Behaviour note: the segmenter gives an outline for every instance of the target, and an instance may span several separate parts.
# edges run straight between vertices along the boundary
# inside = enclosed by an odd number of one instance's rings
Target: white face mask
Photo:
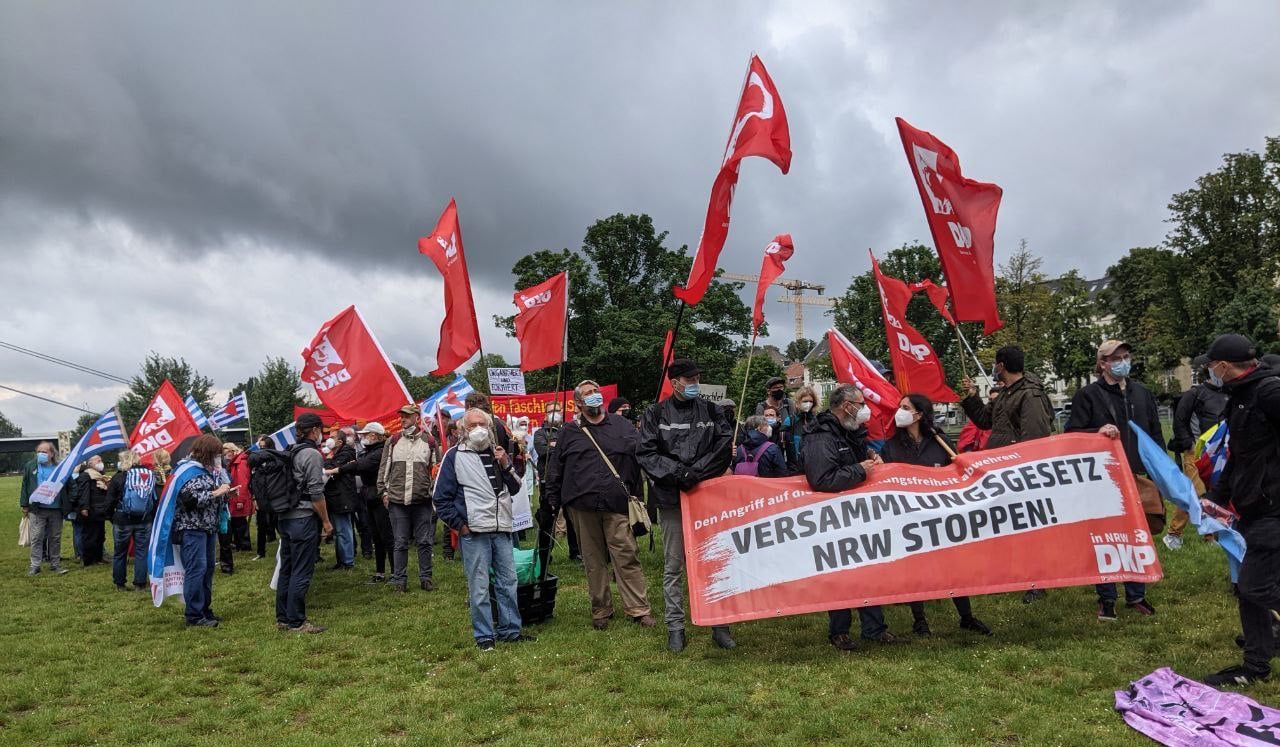
[[[806,413],[811,411],[813,407],[813,402],[809,401],[804,401],[800,403],[799,407],[801,411]]]
[[[554,425],[561,421],[561,417],[559,411],[555,412],[548,412],[545,418],[546,423]]]
[[[771,426],[766,425],[763,431],[761,431],[766,439],[771,439],[773,430]]]
[[[88,464],[89,468],[100,473],[104,471],[104,464],[98,462]]]
[[[900,428],[905,428],[917,421],[916,420],[916,414],[912,412],[902,409],[895,410],[895,425]]]
[[[331,451],[336,447],[336,441],[332,438],[328,438],[324,443],[325,448]]]
[[[488,429],[483,426],[475,426],[470,429],[467,434],[468,444],[473,448],[479,450],[485,449],[489,444],[489,436]]]

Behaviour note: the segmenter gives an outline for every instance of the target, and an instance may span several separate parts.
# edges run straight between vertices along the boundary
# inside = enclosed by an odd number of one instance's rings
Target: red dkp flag
[[[838,381],[844,384],[852,384],[860,390],[872,414],[867,426],[870,438],[875,439],[883,438],[894,431],[894,412],[901,401],[901,394],[844,335],[834,329],[829,329],[828,338],[833,370]]]
[[[784,271],[784,262],[792,256],[794,249],[790,234],[779,234],[765,247],[762,265],[758,280],[753,311],[753,337],[757,334],[760,326],[764,322],[763,306],[766,290]]]
[[[730,209],[742,159],[749,156],[758,156],[770,159],[785,175],[789,170],[791,155],[788,125],[784,109],[776,88],[759,58],[753,55],[721,166],[713,185],[703,230],[686,285],[672,289],[676,297],[691,306],[699,303],[714,275],[719,255],[726,241],[730,219]]]
[[[901,118],[896,118],[907,159],[914,175],[951,295],[955,319],[962,321],[980,321],[984,323],[984,334],[990,334],[1003,326],[996,303],[994,284],[993,253],[994,232],[1002,191],[998,185],[968,179],[962,175],[958,158],[953,150],[929,133],[912,127]]]
[[[419,252],[429,256],[444,279],[445,317],[441,324],[436,368],[430,375],[439,376],[453,372],[480,349],[480,339],[455,200],[451,199],[431,235],[418,239]]]
[[[960,398],[946,385],[943,368],[934,350],[920,333],[906,321],[906,310],[913,294],[905,282],[882,274],[877,261],[872,254],[872,267],[880,296],[888,346],[898,391],[923,394],[935,402],[956,402]]]
[[[129,441],[131,449],[140,457],[142,462],[148,466],[152,464],[152,454],[162,448],[173,454],[184,440],[201,435],[202,431],[186,408],[184,400],[167,378],[161,385],[131,433]]]
[[[517,312],[515,319],[515,334],[520,343],[520,367],[522,371],[533,371],[558,364],[567,359],[568,272],[562,272],[541,283],[515,293],[513,299]]]
[[[301,379],[314,385],[319,400],[340,419],[377,419],[413,400],[381,346],[354,305],[347,308],[323,325],[302,353],[304,362]]]
[[[946,288],[938,285],[927,279],[909,284],[909,287],[913,293],[921,291],[925,292],[931,302],[947,322],[954,325],[955,321],[947,307],[947,301],[949,294]]]
[[[673,338],[673,329],[668,329],[665,336],[662,355],[662,362],[661,364],[664,368],[658,401],[662,401],[671,396],[673,391],[669,376],[666,375],[665,368],[671,361]]]

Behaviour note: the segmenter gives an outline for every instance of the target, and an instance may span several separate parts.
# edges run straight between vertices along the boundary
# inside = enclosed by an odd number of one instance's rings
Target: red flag
[[[764,322],[763,305],[766,290],[784,270],[784,262],[792,256],[794,249],[790,234],[781,234],[776,236],[764,250],[764,257],[758,280],[753,311],[753,336],[758,332],[759,326]]]
[[[759,58],[753,54],[721,166],[713,185],[704,227],[686,285],[672,289],[676,297],[690,305],[699,303],[714,275],[719,255],[727,238],[732,197],[738,178],[741,159],[752,155],[770,159],[785,175],[789,170],[791,155],[788,125],[784,109],[776,88]]]
[[[304,363],[301,373],[302,381],[312,383],[320,400],[340,419],[377,419],[413,400],[382,348],[353,304],[323,325],[302,353]]]
[[[898,391],[922,393],[935,402],[956,402],[960,398],[946,385],[944,372],[936,353],[925,338],[906,321],[906,310],[913,293],[903,281],[883,275],[873,255],[872,265],[881,300],[887,340]]]
[[[938,285],[927,279],[908,285],[912,292],[924,291],[931,302],[947,322],[954,325],[955,321],[947,307],[947,301],[949,294],[946,287]]]
[[[455,200],[451,199],[431,235],[418,239],[419,252],[429,256],[444,278],[445,317],[441,325],[436,368],[430,375],[440,376],[454,371],[480,349],[480,338],[463,245]]]
[[[662,366],[665,368],[671,360],[673,339],[673,330],[668,328],[665,338],[662,355]],[[673,391],[672,386],[670,382],[670,378],[666,375],[664,370],[658,401],[662,401],[673,395]]]
[[[567,359],[568,272],[562,272],[539,284],[515,293],[513,299],[517,312],[515,319],[515,334],[520,343],[520,367],[522,371],[533,371],[558,364]]]
[[[162,447],[173,454],[185,439],[201,435],[202,431],[186,408],[184,400],[167,378],[161,385],[147,408],[133,429],[129,441],[131,449],[139,456],[144,464],[151,466],[152,460],[151,455]]]
[[[881,439],[894,431],[894,413],[901,400],[901,394],[844,335],[834,329],[828,329],[828,342],[832,358],[832,366],[837,379],[841,383],[853,384],[859,388],[872,412],[871,420],[867,424],[870,439]]]
[[[983,321],[985,334],[991,334],[1002,326],[995,298],[993,260],[993,239],[1002,191],[998,185],[974,181],[962,175],[958,158],[953,150],[929,133],[912,127],[901,118],[896,118],[907,159],[914,175],[951,295],[955,318],[961,321]]]

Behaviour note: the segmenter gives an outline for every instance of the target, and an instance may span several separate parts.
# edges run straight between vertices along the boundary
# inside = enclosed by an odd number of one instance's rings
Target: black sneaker
[[[520,634],[515,637],[508,639],[502,639],[501,642],[506,643],[529,643],[534,642],[537,640],[535,636],[524,634]]]
[[[1266,682],[1269,678],[1269,671],[1259,671],[1250,669],[1244,666],[1232,666],[1204,678],[1203,682],[1207,685],[1217,687],[1225,685],[1238,686],[1247,686],[1259,682]]]
[[[715,626],[712,629],[711,641],[718,647],[724,649],[731,649],[735,648],[737,644],[731,636],[728,626]]]
[[[1115,609],[1115,603],[1112,601],[1100,601],[1097,617],[1101,621],[1113,622],[1118,620]]]
[[[847,652],[856,650],[856,645],[852,638],[847,634],[837,634],[839,635],[829,636],[829,642],[838,650]]]
[[[1042,589],[1031,589],[1024,593],[1022,600],[1024,604],[1030,604],[1046,596],[1046,591]]]
[[[215,628],[219,625],[218,621],[210,618],[204,618],[196,621],[187,621],[185,625],[193,627],[206,627]]]
[[[386,578],[384,574],[374,574],[368,582],[365,583],[372,585],[380,584],[385,582]]]
[[[686,638],[684,629],[668,630],[668,650],[674,653],[680,653],[686,646]]]
[[[913,633],[919,636],[926,637],[931,636],[931,630],[926,618],[915,619],[912,626]]]
[[[1126,603],[1126,608],[1136,611],[1142,615],[1149,616],[1156,614],[1154,607],[1144,598],[1135,602],[1130,602]]]
[[[479,650],[483,652],[491,651],[495,651],[495,644],[493,640],[487,639],[480,640],[477,640],[476,645]]]
[[[960,628],[972,631],[980,634],[989,636],[994,634],[990,628],[984,623],[973,615],[966,617],[962,617],[959,624]]]
[[[1246,640],[1243,634],[1235,636],[1235,643],[1238,648],[1244,649],[1246,644]]]

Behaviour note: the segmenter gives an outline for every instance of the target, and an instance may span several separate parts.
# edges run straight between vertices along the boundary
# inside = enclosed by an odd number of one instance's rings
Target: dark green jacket
[[[1052,435],[1052,405],[1040,382],[1025,374],[1021,379],[1006,387],[993,403],[985,403],[976,395],[967,396],[961,403],[966,414],[979,428],[992,430],[986,448],[996,448]]]
[[[20,507],[25,508],[30,506],[29,498],[39,485],[36,460],[32,459],[24,467],[22,473],[22,481],[20,495]],[[68,488],[66,483],[52,504],[36,504],[35,508],[43,508],[63,510],[71,510],[70,501],[68,495]]]

